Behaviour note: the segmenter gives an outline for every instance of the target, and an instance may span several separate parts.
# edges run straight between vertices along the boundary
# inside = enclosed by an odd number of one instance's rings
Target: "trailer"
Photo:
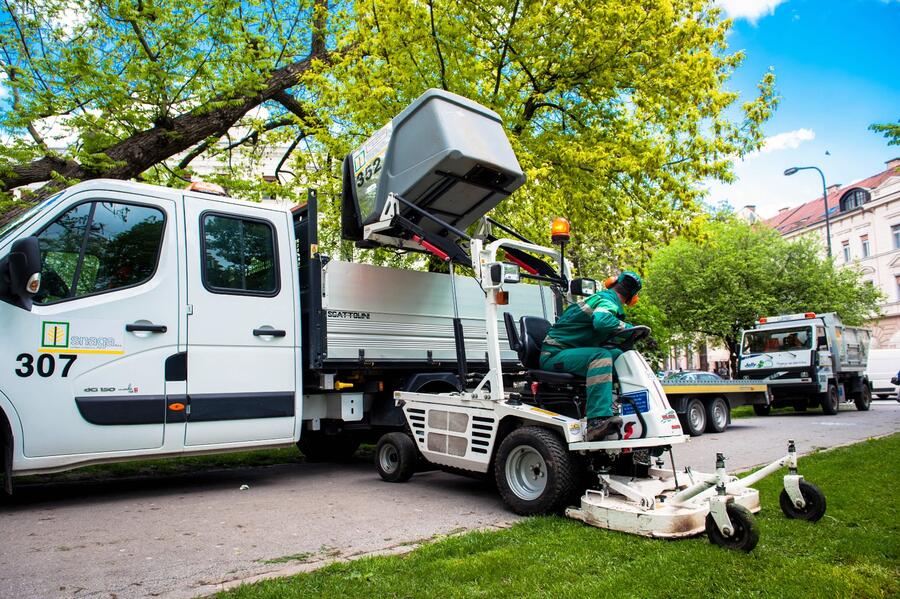
[[[825,414],[833,415],[838,413],[841,404],[854,404],[858,410],[865,411],[871,407],[872,385],[865,373],[872,331],[864,328],[845,326],[835,313],[803,313],[760,318],[752,329],[743,331],[738,362],[738,377],[742,379],[763,379],[771,389],[772,401],[769,405],[753,405],[757,415],[769,415],[772,406],[792,406],[798,411],[820,406]]]
[[[731,412],[734,407],[749,405],[767,407],[771,401],[768,386],[765,381],[744,380],[696,381],[681,381],[675,380],[662,380],[662,387],[672,407],[678,415],[684,429],[690,436],[701,436],[704,432],[715,433],[723,433],[731,422]]]

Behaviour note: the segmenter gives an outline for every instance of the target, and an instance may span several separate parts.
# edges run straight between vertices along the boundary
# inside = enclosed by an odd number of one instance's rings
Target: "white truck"
[[[123,181],[95,180],[76,185],[49,198],[0,231],[0,438],[5,488],[11,493],[13,475],[51,472],[102,462],[298,444],[309,459],[336,459],[406,423],[392,396],[395,390],[422,391],[455,390],[487,370],[484,295],[474,278],[335,261],[319,252],[317,198],[296,209]],[[383,172],[406,198],[440,212],[450,226],[467,228],[525,180],[495,113],[451,93],[429,91],[389,123],[378,140],[352,153],[345,162],[351,191],[343,199],[345,238],[355,239],[384,201],[367,194]],[[392,239],[411,250],[452,251],[440,227],[419,217],[416,206],[404,206],[393,220]],[[555,302],[547,280],[512,292],[507,311],[518,317],[529,313],[553,320]],[[517,367],[517,357],[504,341],[501,358],[507,367]],[[420,139],[423,128],[433,133],[429,140]]]
[[[871,335],[868,329],[843,325],[836,313],[804,313],[760,318],[752,329],[743,331],[738,366],[738,377],[744,379],[762,379],[768,384],[772,399],[771,405],[753,405],[757,415],[767,415],[773,406],[791,405],[799,412],[811,407],[821,406],[824,414],[837,414],[841,403],[853,402],[860,411],[869,410],[873,390],[865,372]]]

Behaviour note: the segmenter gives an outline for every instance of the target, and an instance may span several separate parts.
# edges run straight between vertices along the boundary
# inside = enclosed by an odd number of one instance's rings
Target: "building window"
[[[870,246],[869,242],[868,235],[862,235],[860,239],[862,248],[862,257],[867,259],[870,255]]]
[[[891,228],[893,240],[894,249],[900,249],[900,224],[896,225],[893,225]]]
[[[850,262],[851,258],[851,253],[849,245],[849,241],[843,241],[842,244],[844,262],[846,263]]]
[[[840,208],[842,212],[852,210],[861,206],[870,200],[870,195],[867,191],[858,188],[850,191],[843,196],[840,201]]]

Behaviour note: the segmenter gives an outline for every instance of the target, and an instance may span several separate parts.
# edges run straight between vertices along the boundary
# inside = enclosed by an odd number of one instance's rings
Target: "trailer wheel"
[[[756,416],[768,416],[771,412],[771,405],[757,404],[753,404],[753,410]]]
[[[557,434],[545,428],[534,426],[526,426],[513,431],[502,440],[495,459],[494,472],[498,490],[504,502],[516,513],[522,515],[533,515],[554,513],[565,507],[576,491],[579,478],[578,469],[564,444]]]
[[[714,397],[706,406],[707,423],[706,424],[706,432],[719,433],[724,432],[727,428],[730,416],[730,407],[728,402],[722,397]]]
[[[823,413],[829,415],[834,415],[838,413],[839,407],[839,397],[837,388],[834,384],[829,384],[826,393],[823,394],[821,398],[821,402]]]
[[[417,452],[414,441],[405,433],[393,432],[382,436],[376,447],[374,462],[377,470],[382,479],[388,482],[407,482],[416,471],[417,459]]]
[[[794,519],[799,519],[814,522],[822,518],[826,510],[826,499],[824,493],[815,485],[802,479],[799,484],[801,493],[806,504],[804,507],[800,508],[793,504],[786,491],[782,489],[779,499],[780,506],[785,516]]]
[[[308,462],[345,462],[351,459],[360,445],[359,439],[345,435],[326,435],[322,433],[306,432],[296,444]]]
[[[735,529],[730,536],[723,535],[716,524],[711,514],[707,515],[705,524],[706,532],[710,542],[725,548],[749,552],[753,550],[759,541],[759,531],[754,517],[748,509],[738,504],[730,503],[725,507],[728,517]]]
[[[856,406],[859,411],[868,411],[871,405],[872,397],[871,391],[868,385],[864,385],[862,389],[857,396],[854,401]]]
[[[706,410],[702,402],[698,398],[688,399],[682,421],[682,425],[691,437],[701,436],[706,428],[707,424],[707,419]]]

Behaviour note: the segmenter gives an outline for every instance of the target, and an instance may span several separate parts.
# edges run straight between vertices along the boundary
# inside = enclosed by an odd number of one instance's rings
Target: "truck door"
[[[285,211],[269,210],[210,198],[186,197],[188,300],[189,307],[187,389],[189,408],[185,444],[190,447],[252,442],[289,441],[294,437],[298,370],[295,303],[294,248],[290,245],[289,216]]]
[[[11,368],[2,378],[5,393],[13,400],[21,425],[25,457],[53,456],[159,448],[163,443],[165,414],[164,365],[167,357],[178,352],[178,254],[175,201],[145,195],[88,190],[61,201],[45,224],[32,234],[38,237],[43,262],[42,285],[31,312],[0,303],[0,320],[4,327],[0,361]]]

